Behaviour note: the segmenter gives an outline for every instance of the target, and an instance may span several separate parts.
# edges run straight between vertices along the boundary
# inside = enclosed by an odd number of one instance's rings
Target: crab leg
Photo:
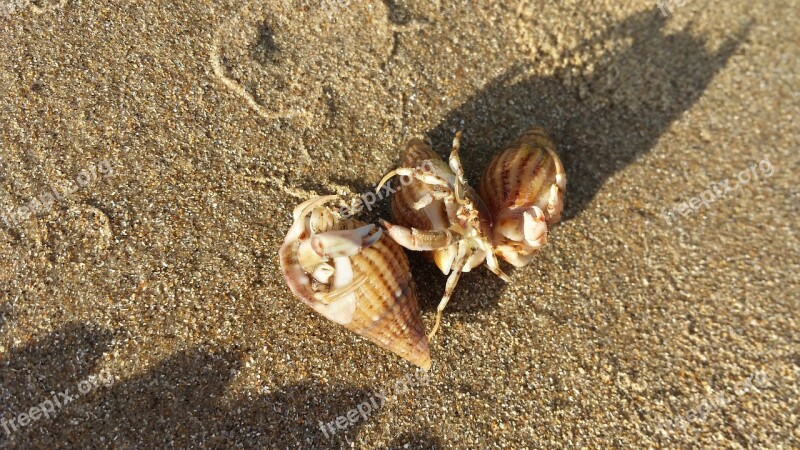
[[[485,261],[486,257],[486,252],[481,249],[474,249],[472,255],[468,256],[462,272],[470,272],[474,268],[478,266]]]
[[[460,140],[462,135],[462,131],[458,131],[454,138],[451,153],[449,159],[449,166],[450,168],[456,176],[456,181],[454,184],[455,197],[458,203],[463,205],[465,202],[464,192],[465,192],[464,186],[467,184],[464,175],[464,173],[459,154],[460,150]]]
[[[493,249],[489,249],[486,253],[486,266],[496,275],[506,282],[510,282],[510,278],[500,268],[499,262],[495,254]]]
[[[316,293],[316,298],[324,304],[330,304],[339,300],[352,293],[362,286],[366,281],[366,276],[360,275],[350,282],[352,283],[332,290],[326,293]]]
[[[386,230],[390,237],[402,246],[410,250],[417,251],[426,251],[435,250],[446,247],[460,240],[461,236],[449,230],[422,230],[394,225],[384,220],[380,220],[381,224]]]
[[[551,224],[558,222],[560,219],[563,208],[563,197],[566,185],[566,177],[560,173],[556,175],[556,183],[551,186],[550,196],[548,200],[547,211],[548,222]]]
[[[310,199],[304,202],[297,206],[293,211],[293,217],[294,221],[298,221],[301,217],[305,217],[315,207],[325,203],[338,197],[337,195],[329,195]]]
[[[428,339],[432,339],[440,327],[443,311],[448,303],[457,284],[460,278],[466,259],[460,254],[456,261],[456,265],[447,280],[444,294],[437,308],[435,323],[432,331],[428,334]]]

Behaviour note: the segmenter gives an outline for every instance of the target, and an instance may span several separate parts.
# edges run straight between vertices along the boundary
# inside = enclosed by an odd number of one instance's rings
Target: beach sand
[[[796,2],[676,2],[662,12],[654,1],[413,2],[408,1],[114,2],[67,1],[26,4],[0,19],[0,215],[0,446],[11,448],[517,448],[636,447],[800,448],[800,371],[798,189],[800,126],[800,29]],[[426,377],[408,363],[315,314],[291,295],[281,276],[277,254],[297,203],[317,195],[338,194],[349,200],[369,191],[397,164],[399,147],[411,137],[429,137],[439,155],[447,155],[455,131],[464,130],[461,158],[473,185],[492,156],[532,123],[546,127],[555,139],[568,177],[565,215],[536,259],[504,283],[484,268],[463,276],[432,345],[433,367]],[[426,326],[430,329],[446,277],[420,255],[410,255]],[[386,200],[358,218],[368,221],[390,217]],[[350,413],[373,400],[369,414]]]

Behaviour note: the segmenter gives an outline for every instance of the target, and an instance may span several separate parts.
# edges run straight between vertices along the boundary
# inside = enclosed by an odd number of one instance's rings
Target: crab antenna
[[[375,192],[379,192],[382,188],[385,183],[391,178],[396,175],[399,169],[395,169],[386,174],[381,180],[378,185]]]

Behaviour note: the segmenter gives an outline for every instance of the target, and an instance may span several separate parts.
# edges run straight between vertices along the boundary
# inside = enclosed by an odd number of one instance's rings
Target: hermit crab
[[[492,219],[492,240],[495,252],[505,260],[518,268],[527,265],[533,257],[533,253],[546,242],[548,228],[560,220],[566,186],[566,177],[563,165],[556,153],[554,143],[541,127],[531,127],[515,140],[500,154],[494,157],[483,173],[479,187],[480,196],[485,201]]]
[[[293,222],[279,251],[282,272],[290,289],[301,301],[326,318],[341,325],[426,370],[431,366],[428,342],[421,319],[415,287],[407,258],[401,247],[374,225],[350,219],[342,219],[324,205],[338,196],[324,196],[301,203],[293,211]]]
[[[491,162],[482,175],[480,196],[466,183],[459,155],[461,132],[456,133],[449,159],[446,165],[427,144],[419,139],[412,139],[405,147],[401,156],[401,166],[385,175],[377,189],[395,175],[410,177],[410,182],[392,196],[392,210],[395,223],[381,222],[389,235],[402,246],[411,250],[431,252],[434,262],[448,278],[443,296],[438,306],[435,324],[428,338],[432,338],[440,326],[442,314],[462,273],[484,264],[504,281],[510,281],[500,268],[498,256],[518,267],[526,265],[535,251],[546,242],[547,227],[558,222],[563,206],[566,177],[553,143],[541,128],[533,127],[524,133]]]
[[[402,246],[415,251],[431,251],[435,262],[444,275],[449,275],[443,296],[438,306],[435,324],[429,336],[434,336],[440,325],[442,312],[449,300],[462,272],[467,272],[485,262],[488,268],[507,282],[509,277],[501,271],[491,240],[491,219],[489,211],[473,189],[468,186],[465,180],[459,156],[461,131],[454,138],[448,166],[439,158],[429,145],[419,139],[413,139],[406,146],[402,156],[402,166],[386,174],[378,186],[378,190],[394,175],[412,177],[408,184],[392,196],[393,217],[399,225],[381,221],[389,235]]]

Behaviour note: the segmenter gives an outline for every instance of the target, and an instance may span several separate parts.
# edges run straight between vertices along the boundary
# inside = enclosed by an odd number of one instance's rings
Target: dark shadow
[[[339,416],[346,417],[349,411],[364,402],[368,402],[372,393],[364,389],[351,386],[323,386],[316,383],[305,382],[283,386],[278,390],[259,398],[255,401],[241,399],[228,409],[229,420],[228,433],[237,444],[242,444],[244,448],[350,448],[350,442],[354,442],[361,427],[374,417],[380,409],[370,412],[365,421],[360,415],[355,418],[355,423],[347,422],[342,429],[337,428],[335,422]]]
[[[5,325],[11,318],[12,320],[14,316],[12,304],[11,302],[7,302],[0,304],[0,333],[5,329]]]
[[[386,6],[388,10],[388,18],[389,22],[398,25],[406,25],[412,22],[428,23],[429,21],[427,18],[421,15],[415,14],[411,11],[401,2],[401,4],[394,0],[383,0],[383,2]]]
[[[707,52],[705,40],[692,35],[688,29],[669,35],[662,31],[667,19],[656,9],[635,14],[581,44],[575,53],[591,55],[592,49],[607,42],[628,39],[632,42],[625,50],[585,63],[594,67],[592,75],[579,79],[576,88],[567,88],[563,81],[572,67],[551,77],[520,78],[526,69],[522,64],[495,79],[456,110],[451,111],[430,134],[441,155],[447,153],[455,131],[463,128],[462,161],[473,185],[477,185],[481,170],[490,159],[522,131],[533,124],[543,125],[556,141],[568,178],[564,220],[569,220],[586,208],[609,177],[651,150],[668,127],[698,100],[715,76],[726,64],[748,33],[749,25],[734,33],[714,52]]]
[[[8,351],[0,361],[0,416],[4,421],[4,426],[0,428],[0,446],[9,446],[9,431],[17,442],[19,437],[33,430],[46,420],[42,418],[35,422],[21,427],[17,420],[18,415],[63,391],[72,396],[76,391],[77,384],[96,372],[98,361],[111,346],[112,335],[108,330],[94,328],[90,325],[79,323],[68,323],[64,327],[26,345]]]
[[[394,440],[386,447],[383,447],[387,450],[421,450],[444,449],[445,447],[439,438],[431,434],[430,430],[420,430],[422,431],[407,432],[403,433]]]
[[[274,33],[270,24],[266,18],[258,27],[258,39],[256,43],[251,46],[251,58],[262,65],[274,64],[279,62],[279,58],[280,50],[275,42]]]
[[[330,422],[370,398],[367,391],[351,387],[326,386],[305,382],[286,385],[272,392],[257,393],[239,392],[234,381],[242,366],[242,352],[193,349],[172,355],[148,372],[127,380],[111,379],[60,409],[49,419],[42,418],[12,434],[12,441],[5,440],[6,446],[18,448],[190,448],[199,445],[211,448],[348,448],[365,422],[361,419],[340,429],[321,431],[320,422]],[[58,340],[43,340],[35,346],[38,350],[21,364],[45,375],[34,389],[24,382],[13,383],[19,388],[12,394],[27,397],[12,413],[17,414],[49,397],[44,389],[56,391],[70,389],[74,394],[78,382],[92,374],[89,363],[76,368],[44,367],[54,353],[67,354],[84,353]],[[93,340],[77,331],[70,341]],[[16,354],[11,360],[20,361]],[[7,373],[4,369],[4,387]]]

